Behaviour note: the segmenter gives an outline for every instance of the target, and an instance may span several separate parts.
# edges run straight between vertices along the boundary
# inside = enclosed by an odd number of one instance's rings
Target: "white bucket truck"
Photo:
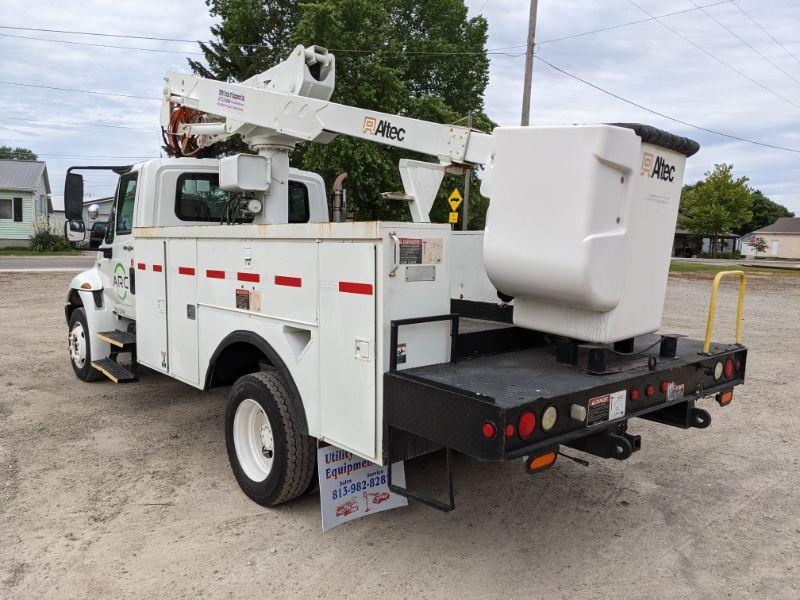
[[[225,426],[228,453],[234,475],[247,496],[266,506],[297,498],[312,484],[318,439],[382,465],[445,448],[450,483],[450,453],[454,449],[484,461],[525,458],[530,473],[552,466],[561,445],[608,458],[624,459],[639,448],[639,438],[626,432],[629,418],[640,417],[682,427],[706,427],[709,413],[694,406],[697,397],[726,393],[743,380],[746,351],[740,344],[717,345],[699,354],[701,343],[674,336],[657,336],[685,159],[698,149],[696,143],[646,126],[500,127],[490,134],[332,103],[336,59],[323,48],[298,46],[285,62],[238,85],[175,73],[167,73],[161,117],[166,141],[179,158],[155,159],[131,166],[70,168],[65,187],[67,218],[82,208],[82,169],[111,168],[120,176],[114,206],[96,265],[72,280],[66,302],[70,357],[77,377],[89,382],[105,375],[116,382],[133,381],[139,365],[203,390],[231,385]],[[402,159],[399,166],[413,222],[345,222],[345,195],[338,180],[332,195],[332,220],[321,176],[289,168],[289,154],[297,142],[327,143],[339,134],[435,156],[437,163]],[[487,166],[482,191],[491,199],[486,232],[453,232],[449,225],[430,223],[428,215],[444,174],[478,165]],[[214,159],[193,158],[204,146],[238,134],[256,154]],[[390,483],[392,491],[446,510],[453,507],[452,486],[446,503]]]

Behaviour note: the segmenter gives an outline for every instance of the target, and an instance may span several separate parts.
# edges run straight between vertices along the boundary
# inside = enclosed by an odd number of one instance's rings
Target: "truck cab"
[[[186,226],[222,226],[237,223],[259,222],[259,215],[224,215],[225,208],[230,199],[230,194],[219,187],[219,161],[212,159],[175,158],[171,159],[155,159],[134,165],[120,175],[105,235],[95,268],[104,302],[119,319],[135,320],[136,303],[135,288],[135,241],[134,228]],[[286,223],[304,223],[327,222],[330,218],[324,182],[319,174],[290,168],[288,201],[286,208]],[[102,344],[98,344],[96,356],[105,354]]]

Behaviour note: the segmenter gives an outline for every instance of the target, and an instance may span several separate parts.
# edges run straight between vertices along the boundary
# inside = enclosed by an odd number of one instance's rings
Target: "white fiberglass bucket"
[[[658,330],[660,325],[668,270],[686,158],[699,148],[695,142],[643,126],[596,125],[553,127],[503,127],[493,130],[492,153],[482,191],[491,198],[484,241],[484,259],[487,275],[498,290],[513,297],[515,325],[586,341],[607,343]]]

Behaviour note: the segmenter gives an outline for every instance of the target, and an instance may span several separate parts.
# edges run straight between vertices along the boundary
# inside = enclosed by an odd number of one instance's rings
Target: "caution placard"
[[[458,212],[450,212],[449,215],[449,222],[450,224],[454,224],[458,222]]]
[[[460,193],[456,187],[453,191],[449,197],[448,201],[450,205],[452,211],[456,211],[462,202],[462,197]],[[455,221],[452,220],[452,213],[451,216],[451,223]]]

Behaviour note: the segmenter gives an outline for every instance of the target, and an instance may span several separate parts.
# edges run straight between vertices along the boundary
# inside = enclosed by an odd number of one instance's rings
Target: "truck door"
[[[366,458],[375,458],[376,444],[375,283],[375,246],[370,243],[326,243],[320,244],[319,269],[320,286],[319,299],[320,347],[321,433],[326,440]]]
[[[134,275],[134,248],[132,235],[134,208],[137,192],[138,172],[133,171],[120,176],[115,200],[111,211],[104,241],[104,246],[112,248],[112,258],[100,260],[100,268],[106,282],[106,298],[120,315],[135,319]]]

